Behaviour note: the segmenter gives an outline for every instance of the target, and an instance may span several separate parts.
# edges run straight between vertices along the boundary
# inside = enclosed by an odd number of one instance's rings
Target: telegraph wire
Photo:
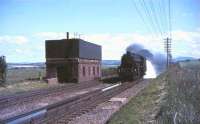
[[[150,5],[151,12],[153,17],[155,17],[155,22],[159,31],[161,35],[161,37],[163,37],[163,33],[162,28],[160,24],[159,17],[157,16],[156,9],[152,1],[153,0],[149,0],[150,2],[149,6]]]
[[[157,31],[155,29],[152,19],[151,19],[149,14],[148,16],[148,12],[147,8],[144,8],[144,7],[144,3],[141,2],[141,0],[139,0],[140,2],[140,6],[143,7],[142,11],[143,9],[144,11],[144,13],[148,19],[149,16],[150,28],[151,26],[152,30],[155,34],[155,38],[157,39]]]
[[[158,8],[159,10],[158,11],[160,12],[161,26],[162,30],[163,28],[163,34],[165,38],[167,32],[165,31],[167,31],[166,22],[165,24],[166,20],[165,18],[166,18],[164,9],[165,5],[164,3],[163,5],[163,1],[165,0],[159,0],[158,3]],[[162,2],[161,3],[161,1],[162,1]]]
[[[167,28],[166,29],[166,33],[169,37],[169,26],[168,19],[169,21],[168,14],[169,16],[168,11],[168,4],[167,0],[163,0],[163,8],[165,13],[165,17],[164,15],[166,23],[165,24]]]
[[[158,35],[160,37],[161,36],[162,39],[162,36],[160,35],[159,34],[159,30],[156,29],[158,29],[155,22],[154,21],[153,17],[152,17],[148,7],[145,1],[146,0],[139,0],[141,5],[144,9],[147,17],[149,17],[150,21],[151,24],[155,31]]]
[[[150,13],[146,4],[144,0],[138,0],[140,1],[140,5],[141,5],[143,9],[144,7],[144,11],[147,17],[149,17],[149,19],[153,29],[154,29],[155,33],[157,33],[155,24],[154,23],[152,18],[151,17]]]
[[[146,25],[147,30],[151,33],[153,38],[156,38],[157,37],[155,33],[153,27],[152,29],[151,24],[149,27],[149,25],[145,20],[143,16],[143,14],[140,10],[135,1],[136,0],[131,0],[137,12],[144,24],[145,25]]]
[[[171,33],[172,28],[171,19],[171,0],[161,0],[153,1],[155,0],[150,0],[146,1],[149,3],[144,2],[147,0],[137,0],[139,1],[132,0],[132,4],[133,3],[136,10],[141,19],[146,26],[147,30],[151,31],[149,32],[156,36],[156,40],[158,36],[162,39],[166,36],[165,35],[169,37],[170,38],[172,37],[172,33]],[[157,2],[156,4],[153,2]],[[145,17],[146,15],[146,19]]]
[[[165,47],[167,49],[165,49],[167,56],[167,67],[169,67],[172,56],[171,55],[171,49],[172,31],[172,24],[171,20],[172,20],[171,14],[172,10],[171,5],[171,0],[160,0],[162,1],[157,0],[157,4],[155,5],[154,5],[153,1],[156,1],[154,0],[150,0],[146,1],[151,3],[147,3],[145,1],[145,0],[141,0],[137,1],[138,5],[143,9],[140,11],[143,11],[146,16],[146,20],[147,19],[149,20],[146,22],[149,22],[151,28],[147,28],[147,29],[151,29],[152,28],[153,33],[158,34],[159,38],[161,35],[161,39],[165,38],[165,35],[163,34],[166,34],[166,39],[164,39]],[[145,23],[145,19],[142,14],[144,14],[141,12],[140,12],[139,8],[134,0],[133,1],[133,2],[135,6],[136,10],[145,24],[149,24],[148,23]],[[148,6],[147,4],[148,4],[150,5]],[[157,5],[157,9],[156,6],[156,5]],[[159,14],[161,15],[156,15]],[[157,31],[158,29],[158,33]]]
[[[171,0],[168,0],[168,12],[169,16],[168,14],[169,18],[168,16],[169,20],[169,37],[172,38],[172,29],[171,16]]]

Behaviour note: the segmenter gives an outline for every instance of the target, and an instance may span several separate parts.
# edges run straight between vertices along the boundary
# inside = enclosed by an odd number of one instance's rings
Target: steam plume
[[[159,74],[165,70],[166,64],[166,60],[164,55],[160,53],[154,53],[147,49],[143,46],[139,44],[133,44],[129,46],[128,46],[126,50],[127,51],[128,51],[132,53],[138,54],[144,57],[148,60],[153,64],[154,68],[155,69],[157,74]]]

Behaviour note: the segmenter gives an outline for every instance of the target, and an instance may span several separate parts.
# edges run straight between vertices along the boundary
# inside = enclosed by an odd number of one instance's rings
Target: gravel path
[[[138,94],[136,93],[138,93],[148,85],[150,81],[146,79],[144,80],[132,87],[123,92],[112,98],[107,102],[100,104],[94,109],[91,111],[87,113],[75,118],[71,121],[70,120],[69,124],[105,124],[111,116],[111,115],[117,111],[124,105],[132,98]]]
[[[1,120],[8,118],[24,113],[29,112],[31,111],[45,106],[51,104],[61,101],[64,99],[68,99],[68,98],[72,97],[86,93],[90,92],[95,90],[104,88],[108,86],[108,84],[98,84],[98,85],[82,89],[76,90],[72,90],[60,93],[57,93],[53,95],[51,95],[47,97],[42,97],[41,99],[37,99],[30,102],[26,102],[16,105],[11,106],[7,108],[1,109],[0,112],[0,120],[3,119]]]

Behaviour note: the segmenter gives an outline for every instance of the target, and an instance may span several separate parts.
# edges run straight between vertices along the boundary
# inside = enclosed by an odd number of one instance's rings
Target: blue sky
[[[163,52],[162,37],[158,39],[153,39],[152,34],[147,29],[147,27],[141,19],[133,4],[133,0],[59,0],[0,0],[0,55],[4,55],[7,57],[7,61],[12,62],[30,62],[45,61],[44,43],[45,39],[59,39],[65,37],[65,32],[69,31],[73,37],[73,32],[78,32],[83,39],[102,45],[103,49],[103,59],[120,59],[121,55],[124,53],[127,46],[133,43],[140,43],[149,49],[156,52]],[[200,5],[200,0],[172,0],[172,17],[173,51],[173,56],[177,57],[182,55],[196,57],[200,58],[200,54],[197,49],[200,48]],[[143,9],[138,0],[134,0],[142,12],[146,22],[150,25],[150,20],[145,14]],[[161,0],[144,0],[147,2],[152,1],[156,7]],[[157,11],[157,14],[160,19],[165,19],[162,12]],[[166,29],[165,21],[161,22],[164,32]],[[157,33],[157,30],[153,31]]]

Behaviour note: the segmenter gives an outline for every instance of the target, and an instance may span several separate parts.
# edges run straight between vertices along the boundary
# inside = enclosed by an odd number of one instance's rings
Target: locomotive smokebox
[[[144,74],[145,76],[146,68],[146,58],[144,58],[143,56],[136,54],[130,52],[130,51],[126,51],[128,52],[122,56],[121,60],[121,64],[119,68],[119,76],[122,82],[123,81],[133,81],[138,79],[143,78]]]

